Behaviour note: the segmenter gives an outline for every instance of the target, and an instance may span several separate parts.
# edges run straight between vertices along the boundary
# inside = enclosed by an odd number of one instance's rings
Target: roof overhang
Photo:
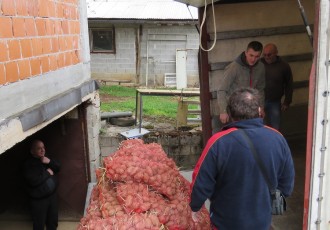
[[[175,0],[175,1],[187,4],[188,5],[190,5],[196,7],[201,7],[205,6],[205,1],[206,1],[206,3],[207,5],[212,3],[212,0],[179,0]],[[221,1],[219,0],[213,0],[214,3],[217,2]]]
[[[95,91],[99,89],[98,83],[94,80],[87,81],[79,86],[48,100],[41,104],[39,104],[27,111],[23,111],[15,116],[0,121],[0,155],[19,142],[30,136],[66,114],[82,103],[93,99],[95,95]]]
[[[88,18],[88,22],[98,23],[102,23],[121,24],[155,24],[174,25],[194,25],[198,24],[198,20],[193,19],[189,20],[159,20],[149,19],[151,20],[145,19],[138,19],[140,20],[132,19],[113,19],[95,18]]]
[[[205,1],[206,3],[206,5],[212,4],[212,0],[173,0],[175,1],[183,3],[188,5],[193,6],[198,8],[206,6],[205,5]],[[250,2],[267,1],[274,1],[272,0],[213,0],[213,2],[214,4],[219,3],[235,3]]]

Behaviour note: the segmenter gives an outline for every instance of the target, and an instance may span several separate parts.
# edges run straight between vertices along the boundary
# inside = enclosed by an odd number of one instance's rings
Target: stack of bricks
[[[0,86],[33,77],[38,77],[48,72],[80,63],[80,32],[79,9],[79,0],[2,0],[0,3]]]

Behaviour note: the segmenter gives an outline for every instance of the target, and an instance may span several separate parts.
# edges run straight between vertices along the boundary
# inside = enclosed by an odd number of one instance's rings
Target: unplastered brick
[[[42,45],[41,38],[35,37],[37,38],[33,38],[32,41],[32,50],[33,56],[38,56],[42,54],[42,48],[41,43]]]
[[[45,36],[46,34],[46,30],[45,19],[37,19],[35,20],[37,31],[38,36]]]
[[[5,67],[3,63],[0,63],[0,85],[2,85],[6,83],[5,76]]]
[[[8,49],[6,40],[0,40],[0,62],[4,62],[8,60]]]
[[[41,17],[49,17],[49,11],[48,2],[50,1],[41,0],[43,1],[39,1],[38,8],[38,16]]]
[[[3,16],[4,15],[9,15],[11,16],[16,15],[15,1],[11,0],[2,0],[1,8]]]
[[[46,34],[49,35],[54,35],[55,33],[55,29],[54,20],[48,19],[50,20],[46,20]]]
[[[57,67],[57,62],[56,55],[50,55],[49,58],[50,70],[52,71],[56,70],[58,66]]]
[[[51,53],[52,49],[51,39],[47,37],[45,38],[41,38],[42,44],[42,50],[43,54],[47,54]]]
[[[65,54],[64,53],[61,53],[57,54],[57,66],[60,68],[64,67],[65,63]]]
[[[11,60],[15,60],[21,58],[21,55],[20,44],[19,40],[9,40],[8,43],[9,55],[9,59]]]
[[[5,70],[6,82],[14,82],[18,81],[19,77],[18,76],[18,66],[16,61],[11,61],[13,62],[7,62],[5,65]]]
[[[59,43],[59,47],[61,51],[65,51],[67,48],[67,44],[66,37],[62,36],[58,38]]]
[[[41,60],[41,69],[42,73],[44,73],[49,72],[50,68],[49,58],[48,56],[44,56],[40,58]]]
[[[31,76],[30,62],[29,59],[22,59],[24,60],[19,60],[18,63],[19,75],[19,79],[23,80],[24,79]]]
[[[52,39],[51,37],[52,45],[52,52],[58,52],[59,50],[59,46],[58,37],[53,37]]]
[[[39,75],[41,72],[41,66],[40,59],[38,58],[33,58],[35,59],[31,59],[30,62],[31,70],[31,74],[32,76]]]
[[[1,17],[0,15],[0,38],[9,38],[13,37],[12,20],[10,17]]]
[[[27,4],[28,1],[24,0],[15,0],[16,6],[17,15],[22,16],[26,16],[28,15],[28,11]]]
[[[21,39],[20,42],[22,56],[23,58],[27,58],[32,56],[32,44],[31,39]]]
[[[26,36],[26,33],[25,22],[24,18],[13,17],[12,19],[13,25],[13,33],[14,37],[22,37]]]
[[[30,1],[26,1],[27,5],[28,15],[31,16],[38,16],[38,14],[37,1],[35,0],[28,0]]]
[[[72,65],[72,53],[70,52],[66,52],[65,55],[65,64],[63,65],[68,66]]]
[[[27,36],[35,36],[37,35],[36,30],[35,19],[33,18],[25,18],[26,32]]]
[[[68,20],[63,20],[61,23],[62,29],[64,34],[69,34],[70,33],[69,22]]]

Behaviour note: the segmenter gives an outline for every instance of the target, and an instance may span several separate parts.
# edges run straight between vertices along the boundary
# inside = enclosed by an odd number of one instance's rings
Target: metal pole
[[[302,18],[304,22],[305,27],[306,25],[307,34],[308,34],[311,45],[313,46],[313,36],[309,25],[308,22],[304,9],[304,8],[301,3],[300,0],[297,0],[299,5],[300,10]]]
[[[149,52],[148,54],[149,50],[149,35],[147,32],[147,54],[146,63],[147,61],[146,66],[146,84],[145,82],[147,88],[148,85],[148,75],[149,61]]]
[[[140,109],[139,118],[139,133],[141,133],[142,123],[142,116],[143,108],[142,110],[143,104],[142,95],[140,92],[140,99],[139,97],[140,103],[139,111]]]

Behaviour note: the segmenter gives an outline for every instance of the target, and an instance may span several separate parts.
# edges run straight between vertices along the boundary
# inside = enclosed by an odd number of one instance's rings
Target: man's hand
[[[41,162],[44,164],[49,164],[50,160],[48,157],[44,156],[40,158]]]
[[[219,116],[221,123],[225,124],[228,123],[229,119],[229,117],[227,113],[224,113],[220,114],[220,118]]]
[[[48,171],[50,175],[54,175],[54,172],[51,170],[53,169],[47,168],[47,172]]]
[[[199,216],[198,212],[193,212],[192,210],[192,218],[194,222],[198,222]]]

